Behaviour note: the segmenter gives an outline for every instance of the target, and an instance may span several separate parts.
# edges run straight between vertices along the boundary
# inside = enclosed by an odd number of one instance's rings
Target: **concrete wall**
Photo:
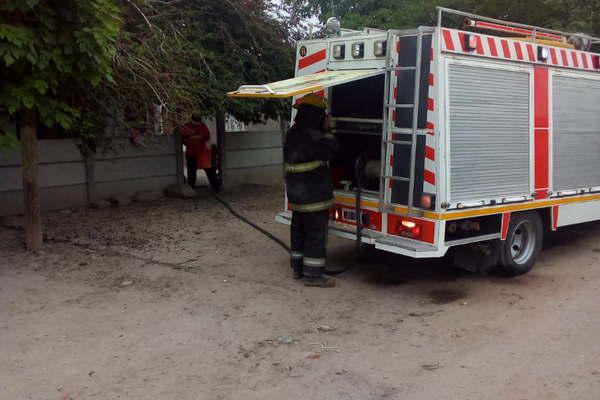
[[[175,151],[172,138],[168,137],[155,138],[145,147],[134,146],[125,141],[120,143],[116,151],[105,154],[98,154],[93,162],[94,176],[93,182],[87,182],[85,162],[74,139],[52,139],[39,141],[39,164],[41,203],[43,209],[48,210],[81,207],[87,205],[87,183],[95,187],[96,198],[105,198],[115,194],[133,195],[136,191],[149,190],[162,190],[167,186],[176,182],[176,172]],[[20,147],[9,153],[0,153],[0,215],[9,215],[22,213],[23,208],[22,195],[21,151]]]
[[[115,194],[121,194],[132,195],[139,191],[161,191],[169,185],[176,183],[176,165],[174,141],[174,137],[170,136],[156,138],[151,142],[147,142],[145,147],[135,146],[122,142],[117,151],[104,154],[97,154],[94,161],[95,189],[95,195],[100,198],[105,198]]]
[[[128,141],[122,141],[115,146],[117,150],[104,154],[97,154],[90,164],[94,167],[90,183],[86,178],[86,162],[77,147],[75,139],[52,139],[39,141],[41,206],[45,210],[51,210],[86,206],[88,185],[94,199],[104,199],[114,195],[133,195],[139,191],[160,191],[169,185],[177,182],[174,137],[166,136],[147,139],[144,147],[131,145]],[[230,187],[246,183],[274,185],[283,183],[283,153],[282,148],[283,132],[278,121],[271,121],[267,124],[243,125],[244,131],[225,133],[225,140],[223,173],[225,186]],[[20,214],[23,210],[22,193],[21,148],[8,153],[0,153],[0,215]],[[215,132],[213,125],[211,132]]]
[[[283,183],[283,152],[282,148],[283,138],[283,133],[278,121],[271,121],[264,125],[246,125],[244,131],[238,132],[225,132],[225,160],[223,168],[225,185],[229,187],[245,183],[274,185]]]
[[[43,209],[54,209],[80,206],[86,204],[86,190],[85,163],[73,139],[53,140],[40,140],[39,167],[40,199]],[[0,215],[6,215],[22,213],[23,206],[22,195],[21,149],[19,148],[9,153],[0,153]]]

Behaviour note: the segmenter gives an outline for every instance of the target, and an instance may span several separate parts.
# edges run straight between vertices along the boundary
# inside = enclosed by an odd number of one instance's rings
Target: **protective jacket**
[[[290,209],[299,212],[314,212],[329,209],[333,204],[333,187],[328,162],[336,157],[339,150],[339,145],[332,133],[325,133],[321,130],[308,126],[296,124],[288,130],[284,146],[284,158],[286,173],[286,188]]]

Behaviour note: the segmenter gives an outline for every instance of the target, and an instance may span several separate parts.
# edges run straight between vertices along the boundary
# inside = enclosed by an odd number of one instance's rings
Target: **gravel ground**
[[[275,244],[238,221],[202,190],[197,201],[163,201],[111,209],[46,213],[44,220],[47,241],[43,251],[32,255],[23,250],[18,218],[4,218],[0,233],[0,399],[337,399],[599,399],[600,391],[600,224],[590,224],[563,230],[550,236],[536,268],[529,275],[514,279],[469,274],[449,268],[445,260],[418,261],[369,250],[362,261],[354,260],[353,243],[332,237],[329,247],[331,268],[353,265],[333,289],[306,288],[290,278],[287,255]],[[281,188],[248,186],[223,194],[235,208],[286,241],[288,228],[274,222],[273,216],[282,204]]]

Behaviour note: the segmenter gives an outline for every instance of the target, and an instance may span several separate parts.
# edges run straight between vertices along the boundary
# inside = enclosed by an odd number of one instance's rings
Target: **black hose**
[[[261,233],[275,242],[281,246],[286,252],[290,253],[291,251],[290,247],[285,243],[271,233],[250,221],[241,215],[237,212],[224,200],[214,191],[212,190],[210,191],[214,198],[224,206],[232,215]]]
[[[220,203],[235,217],[261,233],[281,246],[286,252],[291,253],[291,249],[288,245],[268,231],[252,222],[240,214],[236,211],[212,189],[210,192],[216,200]],[[351,268],[351,265],[348,266],[340,270],[333,271],[325,269],[325,273],[329,275],[338,275],[343,273],[347,271]]]

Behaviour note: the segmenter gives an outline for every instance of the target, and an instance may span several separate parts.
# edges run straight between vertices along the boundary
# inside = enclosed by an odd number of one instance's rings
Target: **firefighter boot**
[[[293,273],[293,279],[301,279],[303,276],[303,260],[302,255],[296,256],[296,254],[292,253],[291,260],[291,266]]]
[[[335,278],[328,276],[323,274],[324,268],[322,267],[314,267],[304,266],[304,282],[305,286],[320,287],[328,288],[329,287],[336,287],[336,282]]]

